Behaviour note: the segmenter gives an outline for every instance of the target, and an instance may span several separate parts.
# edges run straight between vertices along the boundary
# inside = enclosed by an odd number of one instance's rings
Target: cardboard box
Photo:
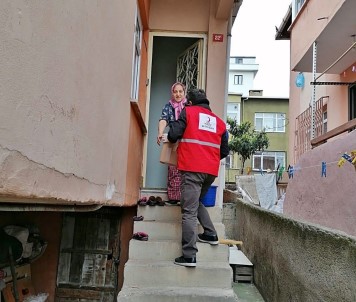
[[[177,166],[177,148],[179,143],[177,142],[173,144],[169,142],[163,142],[163,143],[160,156],[160,162],[164,164]]]

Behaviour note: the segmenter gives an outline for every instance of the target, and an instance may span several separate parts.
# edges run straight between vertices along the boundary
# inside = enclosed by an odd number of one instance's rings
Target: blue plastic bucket
[[[201,201],[204,205],[206,207],[211,207],[215,206],[216,196],[217,186],[212,185],[208,190],[208,191]]]

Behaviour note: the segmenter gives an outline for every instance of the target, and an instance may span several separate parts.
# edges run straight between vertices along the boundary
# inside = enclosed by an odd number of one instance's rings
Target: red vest
[[[193,106],[189,107],[186,107],[186,115],[187,125],[182,138],[178,146],[177,154],[178,156],[178,162],[177,166],[178,170],[193,172],[207,173],[213,175],[218,176],[218,174],[220,163],[220,152],[221,138],[226,130],[226,124],[217,116],[209,110],[200,106]]]

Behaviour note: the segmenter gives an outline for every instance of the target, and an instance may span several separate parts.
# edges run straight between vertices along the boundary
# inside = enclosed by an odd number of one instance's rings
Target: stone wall
[[[266,301],[282,302],[287,301],[315,302],[320,301],[356,301],[356,242],[356,238],[341,232],[336,232],[330,229],[296,220],[290,218],[280,214],[271,212],[243,201],[236,197],[233,192],[225,192],[226,201],[224,205],[224,216],[223,221],[227,226],[227,234],[233,234],[235,239],[243,241],[242,250],[254,265],[254,283]],[[233,215],[236,215],[236,223],[233,222]]]

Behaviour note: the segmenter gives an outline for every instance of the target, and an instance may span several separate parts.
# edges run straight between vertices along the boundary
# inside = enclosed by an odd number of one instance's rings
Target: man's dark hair
[[[187,101],[191,101],[193,105],[197,104],[204,103],[208,102],[206,94],[204,90],[202,89],[189,89],[186,96],[187,100]]]

